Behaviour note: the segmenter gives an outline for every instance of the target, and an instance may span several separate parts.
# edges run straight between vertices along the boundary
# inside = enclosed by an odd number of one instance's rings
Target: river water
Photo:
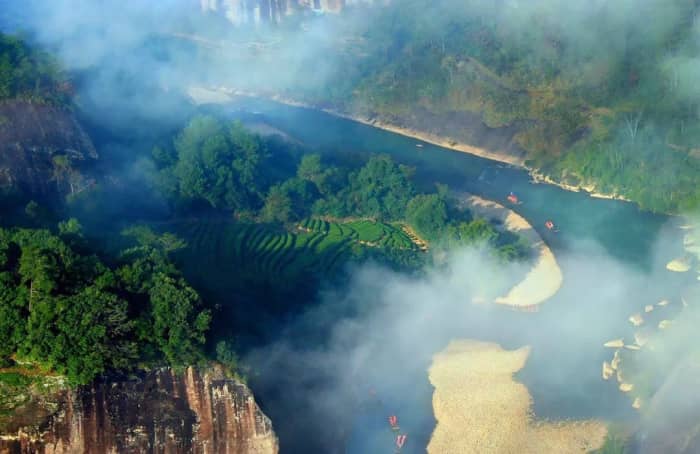
[[[585,194],[566,191],[552,185],[534,184],[526,171],[497,162],[450,150],[317,111],[256,99],[242,99],[230,108],[233,116],[256,119],[280,130],[329,157],[387,153],[397,161],[416,167],[416,183],[428,187],[436,182],[448,184],[450,189],[469,192],[505,203],[505,198],[512,190],[523,202],[515,210],[535,226],[558,258],[564,277],[564,286],[538,313],[524,314],[504,310],[499,314],[508,330],[495,330],[479,324],[479,314],[472,312],[466,315],[471,321],[444,327],[444,337],[435,341],[435,352],[441,350],[452,337],[467,337],[496,341],[509,349],[531,344],[532,353],[524,369],[517,374],[517,379],[526,385],[532,395],[535,415],[553,419],[571,418],[634,419],[629,399],[600,377],[601,363],[612,354],[601,346],[605,341],[631,333],[628,315],[662,298],[675,298],[688,279],[665,271],[665,263],[682,252],[682,243],[676,219],[640,211],[634,204],[590,197]],[[424,452],[435,424],[431,403],[432,389],[426,373],[431,358],[425,357],[410,365],[397,364],[395,377],[371,385],[377,398],[356,415],[344,451],[352,453],[392,452],[392,435],[387,429],[386,416],[393,413],[400,415],[402,429],[409,433],[409,440],[401,453]],[[597,279],[618,279],[617,275],[601,276],[581,265],[581,257],[605,255],[625,269],[633,270],[641,277],[612,303]],[[548,232],[543,225],[550,218],[560,228],[558,233]],[[662,286],[650,276],[664,276]],[[580,279],[582,272],[589,278]]]

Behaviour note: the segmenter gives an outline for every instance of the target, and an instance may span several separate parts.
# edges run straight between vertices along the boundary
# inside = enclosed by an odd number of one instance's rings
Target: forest
[[[63,106],[67,106],[70,102],[72,87],[65,73],[57,61],[48,53],[28,46],[22,39],[0,33],[0,102],[10,99],[21,99],[36,102],[40,102]]]
[[[378,223],[405,222],[436,248],[474,244],[484,242],[492,244],[503,260],[525,258],[526,250],[519,238],[497,230],[483,219],[473,219],[468,211],[457,209],[447,187],[439,185],[432,193],[419,193],[412,179],[413,169],[395,162],[387,155],[374,155],[358,168],[326,164],[319,154],[308,154],[276,139],[266,139],[249,132],[237,123],[228,124],[211,116],[197,116],[169,144],[153,148],[153,158],[159,170],[155,178],[156,184],[179,210],[195,209],[202,206],[231,212],[241,221],[290,225],[311,217],[335,220],[368,219]],[[289,162],[287,172],[282,165],[268,165],[272,155],[276,163]]]
[[[198,293],[190,287],[168,258],[168,254],[181,247],[182,243],[171,235],[157,235],[147,229],[133,228],[123,233],[132,238],[134,244],[106,263],[91,251],[76,219],[59,223],[57,230],[17,228],[0,229],[0,339],[0,366],[5,367],[16,363],[36,362],[46,369],[66,376],[71,384],[85,384],[100,374],[116,370],[128,371],[137,365],[157,364],[163,360],[175,367],[195,364],[204,359],[203,347],[210,320],[210,312],[204,308]]]

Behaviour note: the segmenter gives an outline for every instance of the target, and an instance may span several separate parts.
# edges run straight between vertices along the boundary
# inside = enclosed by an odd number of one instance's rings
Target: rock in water
[[[644,321],[641,315],[641,314],[638,313],[631,316],[630,316],[628,320],[635,326],[639,326],[643,324]]]
[[[619,387],[620,391],[624,392],[626,393],[631,391],[634,389],[634,385],[629,383],[621,383]]]
[[[678,258],[671,261],[665,266],[669,271],[678,272],[686,272],[690,270],[691,266],[691,262],[689,258],[684,257],[682,258]]]
[[[661,320],[658,325],[658,328],[662,330],[667,329],[671,324],[672,323],[671,320]]]
[[[642,404],[642,402],[640,398],[638,397],[636,397],[633,402],[632,405],[633,408],[638,410],[641,408]]]
[[[227,378],[219,367],[204,371],[191,367],[182,372],[176,372],[168,368],[157,369],[134,378],[97,382],[57,396],[60,410],[38,420],[30,426],[25,425],[0,433],[0,452],[24,453],[130,453],[151,452],[174,453],[271,454],[278,453],[278,442],[269,419],[261,412],[248,388],[236,380]]]
[[[605,381],[609,379],[614,375],[614,371],[610,364],[606,361],[603,362],[602,373],[602,377]]]
[[[619,365],[621,360],[619,350],[616,350],[614,354],[612,362],[611,361],[611,366],[613,370],[618,370]]]
[[[654,310],[654,306],[650,304],[651,305],[646,305],[644,309],[645,313],[649,313],[653,311]]]
[[[604,347],[613,348],[620,348],[624,346],[624,340],[620,338],[621,339],[617,339],[611,340],[609,341],[604,344]]]

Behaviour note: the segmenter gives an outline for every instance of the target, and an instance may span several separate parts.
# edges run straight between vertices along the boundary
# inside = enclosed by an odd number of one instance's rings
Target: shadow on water
[[[601,363],[613,353],[601,345],[608,340],[632,334],[626,318],[644,305],[677,295],[684,279],[672,277],[660,287],[645,278],[661,271],[668,257],[656,253],[660,247],[675,255],[682,250],[677,235],[661,236],[671,219],[641,211],[631,203],[592,198],[585,194],[569,192],[551,185],[533,184],[526,171],[496,162],[449,150],[309,109],[291,107],[259,99],[237,100],[238,114],[254,112],[259,120],[287,133],[332,160],[343,159],[347,161],[373,153],[389,153],[395,160],[415,167],[417,184],[427,188],[438,182],[448,184],[452,190],[471,192],[506,204],[505,197],[513,190],[524,203],[513,208],[530,221],[557,255],[564,275],[564,287],[537,314],[524,314],[496,308],[498,322],[508,329],[495,329],[492,309],[485,316],[478,309],[466,308],[461,316],[454,316],[454,325],[441,327],[441,335],[431,351],[441,351],[452,338],[476,338],[500,343],[508,349],[531,345],[532,353],[524,369],[516,375],[533,394],[535,414],[547,418],[628,418],[633,416],[627,398],[600,377]],[[359,406],[345,452],[391,452],[394,439],[387,420],[389,415],[397,414],[410,439],[401,453],[424,452],[435,425],[431,402],[433,390],[426,373],[432,358],[416,358],[408,364],[396,364],[390,377],[373,377],[373,371],[367,371],[365,383],[358,384]],[[620,295],[613,306],[602,301],[611,301],[596,285],[596,279],[616,279],[623,276],[605,275],[579,259],[602,253],[639,274]],[[554,234],[543,227],[546,220],[553,220],[560,231]],[[389,350],[402,347],[388,340],[384,347]],[[378,357],[392,357],[385,352],[377,352]]]

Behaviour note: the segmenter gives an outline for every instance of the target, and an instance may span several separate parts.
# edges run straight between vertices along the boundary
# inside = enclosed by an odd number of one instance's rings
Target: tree
[[[350,211],[354,214],[389,220],[402,218],[407,204],[416,191],[410,180],[413,171],[409,167],[395,164],[389,156],[373,156],[359,171],[352,173],[349,177],[349,192],[345,195]]]
[[[319,154],[307,154],[302,157],[297,169],[297,177],[303,180],[309,181],[315,184],[319,187],[322,186],[324,175],[324,170],[321,162],[321,158]]]
[[[406,218],[413,227],[421,234],[430,239],[434,239],[439,238],[447,224],[448,219],[447,206],[446,201],[437,194],[420,194],[411,199],[406,209]]]
[[[181,279],[177,279],[159,272],[154,279],[154,284],[149,293],[151,309],[151,316],[153,320],[153,340],[170,364],[177,366],[196,363],[202,359],[201,349],[205,340],[205,333],[208,329],[211,318],[210,311],[198,311],[201,302],[198,294]]]
[[[192,201],[204,201],[214,208],[235,210],[239,211],[259,208],[261,200],[260,177],[260,167],[267,154],[260,138],[248,132],[240,124],[234,124],[227,129],[213,117],[200,116],[194,118],[175,139],[174,146],[177,158],[171,166],[166,165],[171,161],[168,156],[163,156],[162,150],[154,150],[154,156],[163,167],[160,172],[159,186],[171,195]]]
[[[282,186],[277,185],[272,187],[271,187],[265,199],[265,203],[262,210],[261,215],[262,219],[267,222],[280,222],[285,223],[289,221],[292,214],[292,201],[289,195]]]

